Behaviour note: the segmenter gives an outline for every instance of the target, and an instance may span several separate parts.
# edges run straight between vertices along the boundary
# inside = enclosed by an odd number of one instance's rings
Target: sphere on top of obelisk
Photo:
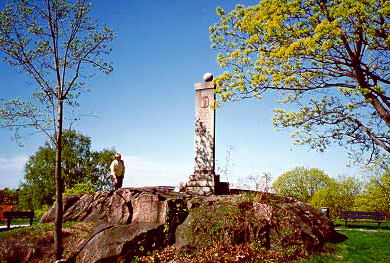
[[[206,72],[203,76],[203,80],[206,82],[209,82],[213,80],[213,76],[212,73],[207,72],[207,74]]]

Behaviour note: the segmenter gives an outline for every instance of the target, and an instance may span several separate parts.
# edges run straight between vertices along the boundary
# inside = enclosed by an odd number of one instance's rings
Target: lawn
[[[347,236],[348,238],[346,241],[338,243],[328,243],[326,246],[326,251],[316,255],[311,259],[300,261],[302,263],[333,262],[349,262],[353,263],[366,262],[381,262],[386,263],[390,262],[390,222],[383,224],[382,223],[379,229],[375,223],[352,223],[345,228],[344,223],[338,222],[335,225],[338,232]]]
[[[30,219],[28,218],[16,218],[11,220],[11,225],[21,225],[30,224]],[[4,220],[0,221],[0,226],[6,226],[7,224],[7,220]],[[33,218],[33,224],[35,224],[39,223],[39,218]]]

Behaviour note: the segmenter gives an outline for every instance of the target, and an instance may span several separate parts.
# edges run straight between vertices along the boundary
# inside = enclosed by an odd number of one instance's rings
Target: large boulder
[[[197,247],[209,242],[218,242],[223,241],[229,244],[255,243],[266,249],[275,249],[292,248],[290,254],[286,255],[286,259],[299,257],[320,248],[336,235],[332,221],[307,204],[292,198],[283,197],[268,193],[258,193],[248,199],[237,196],[207,198],[198,203],[184,222],[176,230],[176,247],[192,246]]]
[[[234,195],[220,196],[193,196],[183,193],[178,193],[156,189],[135,189],[128,188],[115,191],[100,192],[90,195],[64,197],[64,221],[73,221],[94,222],[95,226],[93,234],[77,253],[68,259],[68,262],[129,262],[137,256],[143,256],[149,251],[160,250],[169,246],[182,247],[194,247],[202,245],[202,236],[211,234],[211,238],[225,238],[232,243],[255,242],[266,249],[274,249],[285,246],[298,247],[290,257],[298,256],[321,246],[335,234],[332,222],[312,207],[304,203],[291,198],[287,198],[268,193],[252,193],[252,197],[238,193]],[[54,207],[42,217],[41,222],[54,222]]]
[[[128,219],[132,215],[131,212],[132,209],[130,200],[138,198],[139,192],[132,192],[128,190],[120,191],[100,191],[93,195],[65,196],[63,200],[64,208],[64,213],[63,218],[64,222],[70,221],[87,222],[103,220],[107,220],[109,222],[119,224],[125,224],[132,220]],[[50,210],[41,217],[40,223],[54,222],[55,214],[55,205]]]
[[[68,262],[117,262],[121,259],[127,259],[131,260],[134,256],[145,254],[147,251],[151,251],[165,247],[174,243],[174,234],[176,227],[184,221],[188,214],[187,205],[186,201],[182,198],[178,198],[177,194],[157,190],[151,191],[131,189],[121,189],[116,191],[98,192],[94,195],[68,196],[64,198],[64,221],[96,222],[95,230],[93,236],[86,242],[81,250],[70,258]],[[53,206],[47,213],[42,216],[40,223],[54,222],[55,207]]]

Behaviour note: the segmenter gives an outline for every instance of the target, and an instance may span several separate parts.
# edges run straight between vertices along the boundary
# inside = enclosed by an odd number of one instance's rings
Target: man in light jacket
[[[123,160],[121,160],[121,155],[120,153],[116,153],[115,155],[115,159],[111,164],[110,169],[111,167],[111,174],[113,177],[113,181],[115,191],[116,190],[122,187],[123,180],[125,172],[125,168]]]

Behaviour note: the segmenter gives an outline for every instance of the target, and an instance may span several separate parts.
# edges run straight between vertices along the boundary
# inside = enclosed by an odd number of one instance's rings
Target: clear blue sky
[[[116,31],[117,37],[112,45],[113,51],[110,58],[113,62],[114,70],[109,76],[99,74],[87,82],[93,91],[82,95],[78,111],[85,116],[74,125],[75,129],[91,137],[93,150],[115,147],[123,155],[127,168],[124,186],[173,185],[186,181],[193,171],[194,149],[194,83],[202,81],[202,77],[205,72],[212,72],[215,76],[222,72],[216,62],[217,52],[210,49],[208,27],[219,20],[214,10],[219,5],[229,12],[238,2],[219,0],[153,0],[131,1],[127,0],[101,1],[95,0],[92,7],[94,15]],[[341,174],[355,175],[358,170],[346,167],[348,161],[346,152],[341,148],[332,148],[324,153],[318,153],[304,146],[294,146],[290,137],[291,130],[276,131],[272,124],[272,109],[280,106],[275,104],[275,99],[271,94],[262,101],[251,100],[227,104],[217,110],[216,133],[216,152],[217,166],[224,166],[226,151],[229,146],[233,147],[231,155],[234,164],[230,169],[230,181],[235,184],[248,176],[268,172],[275,178],[284,172],[299,166],[322,169],[333,178]],[[0,189],[4,187],[17,188],[23,177],[24,162],[47,140],[43,135],[37,134],[24,141],[25,146],[21,148],[11,139],[11,134],[6,130],[0,130]],[[7,64],[0,62],[0,98],[10,99],[31,94],[30,81]],[[240,1],[245,5],[254,4],[258,1]]]

